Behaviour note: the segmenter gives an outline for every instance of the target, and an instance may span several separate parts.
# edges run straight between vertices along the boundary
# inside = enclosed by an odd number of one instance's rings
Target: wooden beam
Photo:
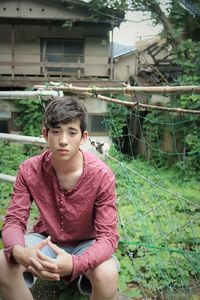
[[[62,97],[63,95],[62,91],[46,90],[40,90],[36,91],[0,91],[0,98],[7,99],[18,99],[27,98],[38,97],[38,96],[43,98],[43,97],[48,99],[58,97]]]
[[[10,142],[16,142],[24,144],[28,144],[35,145],[43,147],[47,146],[46,145],[46,141],[43,139],[45,138],[39,137],[24,136],[22,135],[12,134],[0,133],[0,140],[4,140]]]
[[[1,173],[0,174],[0,181],[6,181],[4,182],[14,183],[16,179],[16,177],[14,176],[9,175]]]
[[[147,86],[136,86],[114,87],[99,87],[95,86],[89,87],[82,87],[72,86],[71,84],[61,85],[52,84],[50,83],[48,87],[50,89],[66,91],[74,93],[91,93],[95,95],[98,94],[107,93],[132,94],[137,93],[158,94],[163,94],[178,93],[182,94],[187,93],[200,93],[200,86]],[[39,89],[45,89],[45,85],[35,85],[34,88]]]

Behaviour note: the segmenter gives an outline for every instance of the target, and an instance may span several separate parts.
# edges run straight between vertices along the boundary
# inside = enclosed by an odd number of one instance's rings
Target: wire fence
[[[128,284],[125,291],[135,299],[200,299],[200,204],[199,195],[200,187],[199,183],[200,149],[200,110],[200,96],[193,98],[191,93],[187,97],[181,98],[176,92],[164,106],[169,110],[154,110],[150,109],[144,110],[139,107],[134,109],[126,104],[127,98],[125,94],[120,100],[125,105],[119,108],[122,104],[111,102],[108,107],[108,115],[104,120],[114,145],[118,152],[112,151],[108,155],[108,162],[115,172],[117,180],[117,199],[120,232],[121,238],[119,248],[119,257],[123,271],[125,275],[124,281]],[[182,113],[175,110],[174,107],[183,106],[184,99],[188,100]],[[191,112],[191,108],[199,112],[195,115]]]

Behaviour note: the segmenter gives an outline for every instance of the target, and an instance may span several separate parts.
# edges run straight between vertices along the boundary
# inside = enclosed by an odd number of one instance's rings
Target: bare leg
[[[25,280],[24,282],[23,274],[24,268],[18,265],[10,264],[7,260],[4,254],[3,250],[1,250],[0,253],[0,293],[2,296],[3,300],[33,300],[33,298],[30,291],[26,285]]]
[[[110,258],[110,259],[102,263],[94,269],[88,271],[86,276],[90,279],[92,287],[92,293],[90,299],[91,300],[117,300],[117,294],[118,276],[118,272],[116,262],[113,258]]]

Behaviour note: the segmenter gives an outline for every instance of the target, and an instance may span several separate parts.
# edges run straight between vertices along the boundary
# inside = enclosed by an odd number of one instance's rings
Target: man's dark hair
[[[48,132],[48,130],[55,127],[60,123],[67,124],[76,120],[80,120],[80,127],[82,134],[86,130],[87,126],[87,111],[85,107],[79,102],[73,98],[69,97],[58,97],[53,100],[47,104],[43,117],[43,123]]]

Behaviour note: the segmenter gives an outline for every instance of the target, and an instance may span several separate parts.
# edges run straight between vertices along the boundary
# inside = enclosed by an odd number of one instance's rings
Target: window
[[[0,119],[0,132],[3,133],[10,133],[10,121],[6,119]]]
[[[104,115],[99,115],[93,114],[95,115],[89,115],[88,118],[88,130],[91,135],[100,135],[98,136],[106,135],[106,129],[104,119]]]
[[[49,72],[75,73],[79,72],[83,73],[84,70],[77,65],[79,63],[83,63],[84,61],[84,44],[83,40],[75,40],[53,39],[43,39],[42,42],[42,60],[46,62],[53,63],[55,63],[55,66],[47,66],[46,70]],[[62,66],[61,63],[69,63],[70,65],[69,67],[65,66]],[[74,66],[71,66],[72,63],[74,63]]]
[[[23,129],[21,125],[17,125],[17,122],[22,114],[23,113],[17,112],[12,112],[12,123],[11,125],[12,129],[10,130],[15,131],[22,131],[22,129]]]
[[[11,113],[8,111],[0,111],[0,132],[3,133],[10,133],[10,125]]]

